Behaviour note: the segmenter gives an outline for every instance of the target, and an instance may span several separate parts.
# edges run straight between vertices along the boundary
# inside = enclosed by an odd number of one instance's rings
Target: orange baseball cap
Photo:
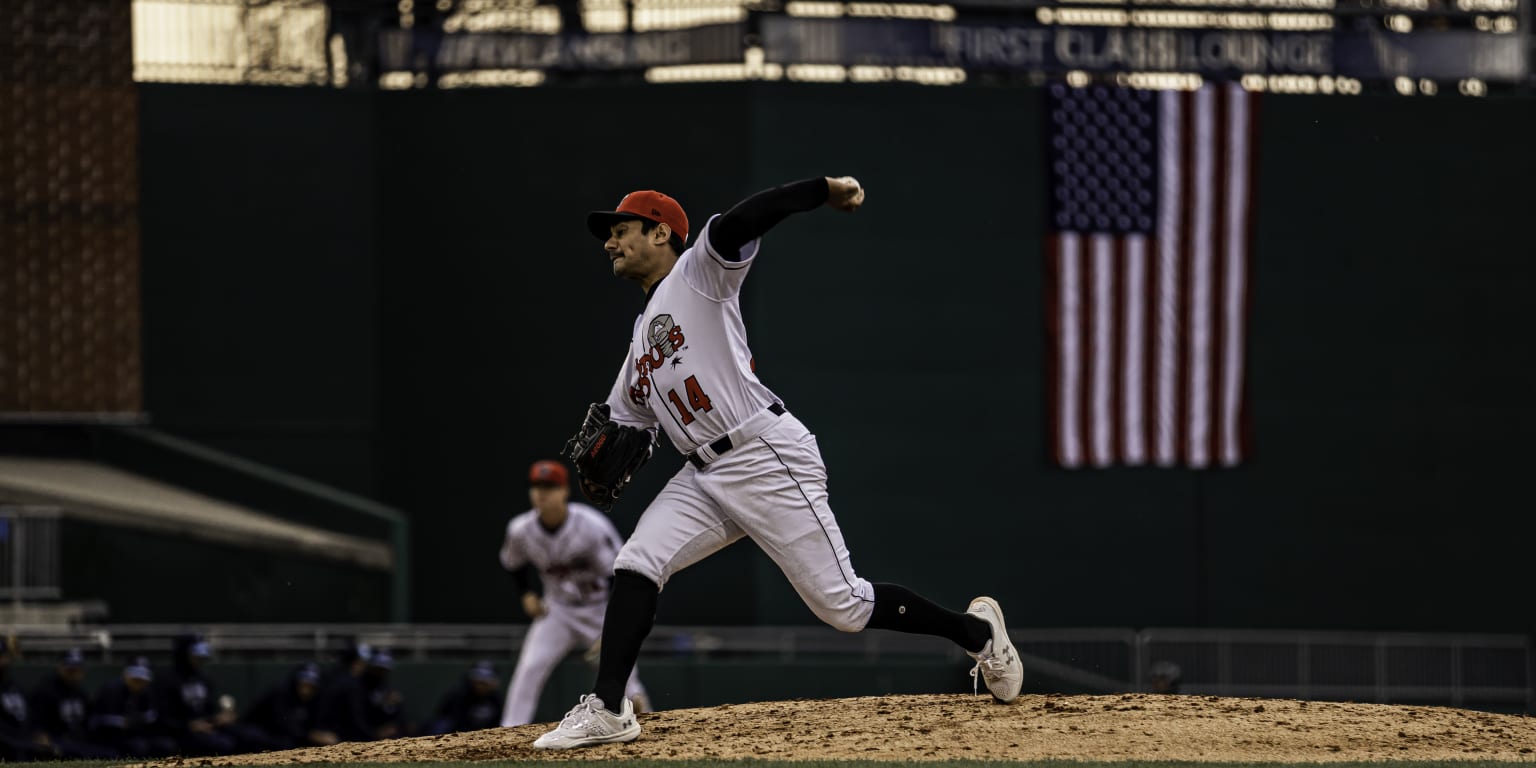
[[[568,484],[568,474],[564,465],[556,461],[548,460],[542,460],[534,463],[530,468],[529,477],[530,484],[539,485],[564,486]]]
[[[606,241],[610,237],[612,224],[625,220],[644,219],[665,224],[686,243],[688,233],[688,220],[680,204],[670,196],[654,190],[639,190],[626,195],[614,211],[594,211],[589,213],[587,220],[588,229],[598,239]]]

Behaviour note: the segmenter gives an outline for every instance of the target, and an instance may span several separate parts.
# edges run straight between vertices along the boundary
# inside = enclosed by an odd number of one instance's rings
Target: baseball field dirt
[[[642,714],[643,734],[632,743],[561,752],[534,750],[528,744],[549,726],[539,725],[220,758],[179,758],[160,765],[257,765],[261,764],[505,760],[745,759],[784,760],[1081,760],[1085,761],[1310,762],[1490,760],[1536,763],[1536,718],[1453,708],[1141,694],[1091,696],[1022,696],[1011,705],[999,705],[984,695],[908,695],[826,700],[774,701]]]

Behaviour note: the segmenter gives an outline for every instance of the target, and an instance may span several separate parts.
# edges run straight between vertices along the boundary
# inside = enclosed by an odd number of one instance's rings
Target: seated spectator
[[[111,759],[119,756],[116,750],[92,743],[89,732],[90,702],[82,684],[85,672],[84,656],[78,648],[72,648],[64,653],[53,675],[42,681],[32,692],[29,700],[31,713],[37,727],[46,733],[58,756],[65,759]]]
[[[10,675],[11,662],[19,655],[19,645],[13,636],[0,637],[0,758],[9,761],[20,761],[57,758],[57,754],[46,733],[39,727],[31,716],[27,699]]]
[[[334,735],[340,741],[369,741],[375,738],[367,723],[367,704],[362,678],[373,651],[366,643],[353,643],[341,652],[336,663],[322,681],[319,712],[319,728]]]
[[[260,728],[277,748],[286,749],[334,744],[338,741],[337,734],[319,728],[319,696],[320,670],[318,664],[308,663],[298,667],[283,681],[271,687],[246,714],[244,719],[247,724]]]
[[[184,755],[192,756],[232,754],[270,749],[275,746],[260,729],[238,722],[234,705],[220,696],[214,683],[202,672],[202,666],[212,654],[209,644],[199,634],[184,634],[173,639],[173,666],[156,680],[163,721]]]
[[[161,722],[151,687],[153,675],[147,659],[140,657],[126,665],[120,678],[108,682],[98,689],[91,708],[90,731],[94,741],[115,750],[124,756],[138,758],[162,757],[176,754],[178,747],[174,739],[167,735]]]
[[[402,704],[403,697],[400,691],[391,685],[390,675],[394,665],[392,656],[386,650],[378,650],[369,659],[362,677],[362,683],[366,698],[366,720],[370,731],[375,739],[389,739],[408,735]]]
[[[430,729],[430,733],[437,734],[485,729],[500,726],[503,703],[498,691],[499,676],[493,664],[487,660],[481,660],[471,667],[460,684],[446,695],[440,704],[437,715]]]

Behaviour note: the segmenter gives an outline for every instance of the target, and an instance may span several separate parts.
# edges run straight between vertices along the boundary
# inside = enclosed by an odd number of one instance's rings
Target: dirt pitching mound
[[[1536,762],[1536,718],[1435,707],[1135,694],[1102,696],[1022,696],[1011,705],[998,705],[989,698],[960,695],[888,696],[830,700],[764,702],[642,714],[643,733],[635,742],[561,752],[534,750],[528,744],[549,726],[541,725],[220,758],[182,758],[158,764],[168,766],[340,762],[401,762],[458,760],[570,759],[574,760],[730,758],[916,760],[1128,760],[1329,762],[1334,761],[1479,759]]]

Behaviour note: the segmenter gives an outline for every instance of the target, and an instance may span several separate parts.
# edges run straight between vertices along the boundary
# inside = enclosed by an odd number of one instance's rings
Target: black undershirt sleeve
[[[533,587],[533,569],[531,565],[525,565],[510,572],[512,576],[517,595],[520,596],[527,593]]]
[[[791,214],[815,209],[827,202],[829,192],[825,177],[816,177],[783,185],[759,192],[742,201],[714,221],[709,230],[709,245],[721,258],[731,261],[740,261],[740,248],[761,236]]]

